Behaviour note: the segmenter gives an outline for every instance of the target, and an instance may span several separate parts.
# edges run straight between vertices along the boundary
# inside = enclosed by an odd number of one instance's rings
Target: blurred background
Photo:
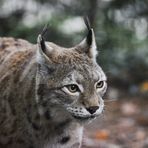
[[[22,38],[36,44],[37,36],[46,24],[49,23],[49,30],[46,36],[46,40],[51,41],[65,47],[70,47],[80,42],[86,36],[86,28],[83,21],[83,16],[88,16],[93,27],[94,28],[99,52],[98,62],[103,68],[108,78],[108,83],[109,85],[107,93],[105,97],[106,108],[104,114],[97,120],[88,126],[86,129],[83,142],[83,147],[95,148],[104,148],[127,147],[144,148],[148,147],[148,69],[148,0],[0,0],[0,36]]]

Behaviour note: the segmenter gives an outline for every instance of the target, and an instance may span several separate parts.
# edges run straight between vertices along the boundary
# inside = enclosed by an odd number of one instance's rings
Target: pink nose
[[[88,108],[86,108],[87,111],[92,114],[96,112],[96,110],[100,107],[98,106],[92,106]]]

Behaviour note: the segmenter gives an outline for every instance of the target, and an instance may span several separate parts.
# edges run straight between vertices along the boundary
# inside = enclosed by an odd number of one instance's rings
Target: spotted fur
[[[96,62],[96,47],[93,29],[89,30],[91,33],[79,44],[72,48],[64,48],[56,45],[56,44],[48,42],[44,42],[42,35],[38,36],[37,44],[35,45],[21,39],[7,38],[0,38],[0,148],[77,148],[81,146],[83,129],[83,125],[89,121],[100,115],[103,109],[104,105],[102,98],[103,95],[106,90],[106,77],[100,66]],[[68,86],[74,84],[80,89],[75,94],[69,91]],[[100,81],[103,82],[103,87],[99,89],[96,87]],[[87,43],[88,37],[91,38],[91,42]],[[95,111],[91,108],[97,107]]]

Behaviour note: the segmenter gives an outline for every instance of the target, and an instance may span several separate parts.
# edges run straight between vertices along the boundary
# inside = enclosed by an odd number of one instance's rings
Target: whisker
[[[104,120],[106,120],[108,118],[105,112],[106,111],[103,111],[100,117]]]
[[[109,106],[106,106],[103,111],[102,113],[104,113],[110,111],[110,109],[106,108]]]
[[[108,100],[104,100],[104,102],[113,102],[118,100],[116,99],[110,99]]]

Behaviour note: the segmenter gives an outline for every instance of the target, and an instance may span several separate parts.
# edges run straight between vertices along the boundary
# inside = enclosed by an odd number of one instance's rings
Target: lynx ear
[[[44,28],[41,34],[38,35],[37,42],[38,49],[37,54],[37,62],[41,63],[42,62],[47,60],[50,61],[50,56],[51,56],[53,52],[53,48],[48,46],[45,41],[43,37],[43,36],[47,30],[48,29],[44,27]]]
[[[88,18],[84,18],[84,20],[88,30],[88,33],[85,39],[79,44],[78,45],[76,48],[80,53],[86,53],[92,60],[96,61],[97,51],[96,42],[94,33],[93,28],[91,28]]]
[[[41,34],[39,34],[37,40],[37,44],[38,48],[37,51],[37,55],[36,59],[38,64],[38,72],[43,74],[47,74],[46,75],[50,73],[50,74],[54,72],[55,66],[53,62],[52,61],[53,52],[53,48],[48,46],[44,40],[43,35]]]

